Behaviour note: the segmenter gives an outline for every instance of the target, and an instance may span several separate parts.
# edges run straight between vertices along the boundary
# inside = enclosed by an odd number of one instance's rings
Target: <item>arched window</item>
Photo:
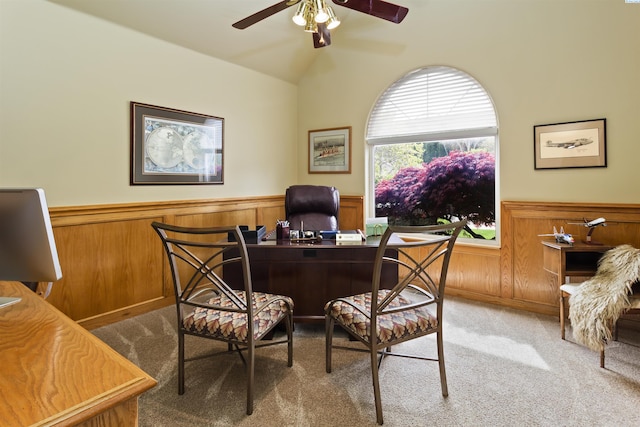
[[[428,223],[465,219],[469,221],[466,238],[496,240],[496,215],[498,208],[496,161],[498,128],[494,106],[486,91],[474,78],[459,70],[444,66],[432,66],[412,71],[395,82],[379,97],[369,117],[366,136],[369,152],[369,216],[387,217],[389,222],[405,224]]]

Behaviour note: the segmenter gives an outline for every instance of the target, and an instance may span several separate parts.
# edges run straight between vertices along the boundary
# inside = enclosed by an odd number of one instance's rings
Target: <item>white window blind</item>
[[[437,140],[497,135],[497,123],[494,106],[489,96],[479,83],[469,75],[459,70],[442,66],[419,69],[407,74],[392,85],[380,96],[369,117],[366,140],[371,145],[381,144],[415,142],[425,142]]]

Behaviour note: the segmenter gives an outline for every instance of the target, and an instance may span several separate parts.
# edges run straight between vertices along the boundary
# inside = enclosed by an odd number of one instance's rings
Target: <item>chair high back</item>
[[[323,231],[334,231],[338,229],[339,210],[340,200],[339,191],[334,187],[310,185],[294,185],[287,188],[285,195],[285,208],[286,218],[290,225],[290,229],[299,230],[304,228],[304,230]]]
[[[213,295],[225,295],[237,310],[245,310],[249,316],[253,315],[251,306],[240,300],[235,296],[235,291],[226,283],[221,274],[221,269],[224,264],[240,263],[243,275],[243,291],[248,294],[252,294],[252,287],[248,257],[242,234],[234,227],[212,228],[185,228],[165,224],[153,223],[152,225],[162,239],[169,261],[176,298],[179,319],[184,317],[185,311],[192,307],[198,307],[200,300],[209,298]],[[201,294],[204,298],[193,298]]]
[[[339,325],[358,341],[367,347],[370,354],[377,422],[382,425],[383,420],[378,371],[383,358],[388,355],[435,361],[439,362],[442,396],[448,396],[444,358],[442,331],[443,303],[448,269],[454,245],[461,231],[466,225],[466,220],[450,224],[426,226],[389,226],[382,237],[375,257],[371,292],[336,299],[327,303],[325,307],[326,331],[326,371],[331,372],[331,357],[334,325]],[[395,353],[390,350],[392,346],[436,332],[437,358],[433,358]],[[383,266],[389,262],[398,266],[398,278],[394,285],[384,289],[380,288]]]
[[[178,324],[178,394],[184,394],[184,365],[186,361],[184,349],[186,334],[226,342],[225,350],[214,354],[221,354],[236,350],[247,367],[247,415],[253,412],[253,388],[255,349],[262,346],[283,343],[288,343],[288,367],[292,366],[292,351],[293,301],[288,297],[253,291],[248,253],[242,233],[238,226],[229,227],[191,228],[153,222],[152,226],[161,238],[169,262],[175,293]],[[259,342],[281,321],[285,322],[287,333],[286,339],[272,340],[265,344]],[[238,290],[224,280],[224,269],[241,268],[243,279]],[[247,352],[247,358],[243,356],[242,351]]]
[[[383,235],[376,254],[372,287],[372,324],[376,326],[378,317],[397,311],[394,304],[403,291],[409,290],[427,297],[413,302],[409,305],[403,305],[401,310],[436,304],[437,318],[441,319],[446,282],[450,260],[455,242],[467,221],[457,223],[440,225],[420,226],[389,226]],[[380,284],[382,273],[382,268],[385,263],[393,263],[398,265],[399,277],[397,282],[390,292],[384,292],[384,297],[380,298]],[[397,251],[397,257],[390,257],[385,254],[390,250]]]

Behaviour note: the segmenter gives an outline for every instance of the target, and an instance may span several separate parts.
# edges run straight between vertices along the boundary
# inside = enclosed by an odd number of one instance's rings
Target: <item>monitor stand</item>
[[[23,284],[28,288],[35,293],[38,293],[38,286],[40,282],[30,282],[22,281]],[[46,289],[42,292],[38,294],[42,295],[45,300],[49,295],[51,291],[53,283],[54,282],[48,282]]]
[[[35,292],[37,291],[38,282],[30,282],[22,281],[23,284],[32,291]]]

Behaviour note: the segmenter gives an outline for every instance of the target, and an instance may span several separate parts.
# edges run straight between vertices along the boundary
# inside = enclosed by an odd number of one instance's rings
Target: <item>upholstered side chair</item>
[[[224,342],[228,345],[211,356],[237,351],[246,367],[247,385],[246,411],[249,416],[253,411],[254,389],[255,349],[260,347],[287,343],[287,366],[291,367],[293,359],[293,301],[290,297],[252,291],[252,285],[249,260],[245,241],[239,227],[191,228],[153,222],[152,226],[160,237],[167,254],[173,280],[176,302],[178,326],[178,394],[183,395],[185,387],[185,362],[196,359],[185,359],[185,334]],[[244,283],[240,289],[234,289],[223,279],[224,266],[240,264]],[[279,323],[284,323],[286,330],[286,338],[263,341],[269,332]]]
[[[384,424],[379,379],[379,368],[384,356],[398,356],[439,362],[442,396],[448,395],[445,367],[442,331],[443,306],[448,268],[455,242],[467,221],[462,221],[450,224],[429,226],[389,226],[382,237],[375,258],[371,291],[361,294],[336,299],[328,302],[325,307],[326,345],[326,373],[332,372],[332,348],[362,350],[361,343],[369,351],[370,357],[377,423]],[[391,351],[392,346],[430,334],[436,334],[437,357],[426,357],[422,355],[409,355]],[[379,289],[383,265],[389,263],[398,265],[398,281],[387,289]],[[346,345],[333,345],[334,325],[339,325],[358,343]]]
[[[294,185],[287,188],[285,192],[285,208],[286,218],[292,230],[333,231],[338,230],[340,198],[339,192],[335,187],[310,185]]]

